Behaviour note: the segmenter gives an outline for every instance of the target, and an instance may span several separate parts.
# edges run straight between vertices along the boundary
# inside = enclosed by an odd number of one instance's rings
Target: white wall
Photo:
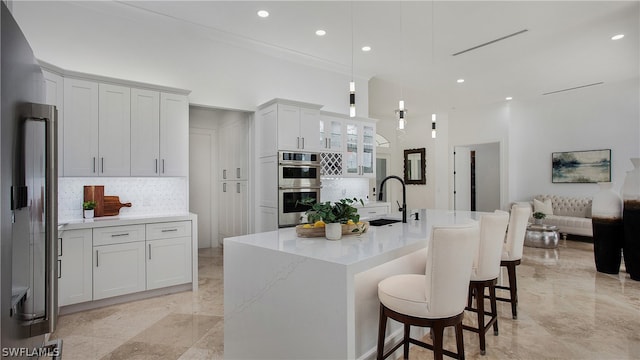
[[[310,66],[313,60],[302,56],[286,59],[270,55],[267,50],[259,51],[249,49],[247,45],[235,44],[210,30],[195,28],[182,22],[148,13],[138,13],[131,8],[114,2],[71,3],[67,2],[15,2],[14,15],[38,58],[64,69],[191,90],[189,103],[229,109],[254,110],[256,106],[276,97],[324,105],[323,110],[348,114],[348,85],[351,78],[350,73],[325,70]],[[368,79],[356,78],[358,116],[368,116]],[[137,20],[142,16],[160,20],[152,25],[144,24]]]
[[[503,187],[502,209],[513,201],[528,199],[537,194],[556,194],[572,196],[592,196],[599,188],[594,184],[552,184],[551,179],[551,152],[562,151],[612,149],[612,179],[617,190],[621,187],[625,173],[632,168],[629,158],[640,156],[640,82],[637,78],[631,81],[612,83],[529,99],[500,103],[476,108],[453,111],[450,115],[449,144],[456,145],[501,141],[502,158],[501,168]]]

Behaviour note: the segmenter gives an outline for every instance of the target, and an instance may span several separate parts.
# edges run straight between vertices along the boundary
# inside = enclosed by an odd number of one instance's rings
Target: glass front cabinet
[[[376,146],[375,142],[376,126],[374,122],[346,120],[345,125],[345,146],[346,144],[344,163],[344,175],[349,176],[375,177],[375,155]]]

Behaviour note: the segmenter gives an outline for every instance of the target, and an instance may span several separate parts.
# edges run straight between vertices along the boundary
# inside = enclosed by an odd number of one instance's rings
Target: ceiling
[[[371,79],[369,89],[369,116],[379,118],[392,117],[401,95],[406,102],[410,118],[453,109],[505,101],[505,97],[512,96],[514,101],[541,96],[546,93],[592,84],[622,81],[639,76],[639,43],[640,2],[588,1],[467,1],[356,1],[352,2],[340,1],[127,1],[103,3],[81,2],[85,8],[102,6],[105,16],[133,17],[142,23],[151,23],[169,17],[179,21],[192,32],[202,32],[202,41],[207,42],[213,32],[218,38],[289,59]],[[528,31],[459,55],[453,54],[523,30]],[[270,17],[261,18],[255,13],[262,9],[269,11]],[[315,35],[316,29],[324,29],[328,33],[322,37]],[[610,37],[622,33],[625,37],[614,42]],[[373,49],[365,53],[359,49],[366,44]],[[465,83],[456,83],[462,77]]]

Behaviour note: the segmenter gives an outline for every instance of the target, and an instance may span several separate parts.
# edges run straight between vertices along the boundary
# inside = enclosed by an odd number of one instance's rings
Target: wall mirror
[[[421,148],[419,149],[410,149],[404,150],[404,180],[405,184],[426,184],[426,176],[425,172],[426,168],[425,152],[425,148]]]

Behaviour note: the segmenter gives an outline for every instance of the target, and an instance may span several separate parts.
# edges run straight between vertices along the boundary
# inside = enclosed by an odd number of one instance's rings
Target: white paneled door
[[[218,168],[217,163],[218,158],[216,153],[217,145],[217,130],[205,129],[191,128],[189,138],[189,158],[190,163],[189,186],[189,200],[190,212],[194,213],[198,215],[198,247],[201,248],[215,247],[219,246],[218,237],[218,216],[216,212],[217,207],[215,202],[217,181],[216,172]]]

